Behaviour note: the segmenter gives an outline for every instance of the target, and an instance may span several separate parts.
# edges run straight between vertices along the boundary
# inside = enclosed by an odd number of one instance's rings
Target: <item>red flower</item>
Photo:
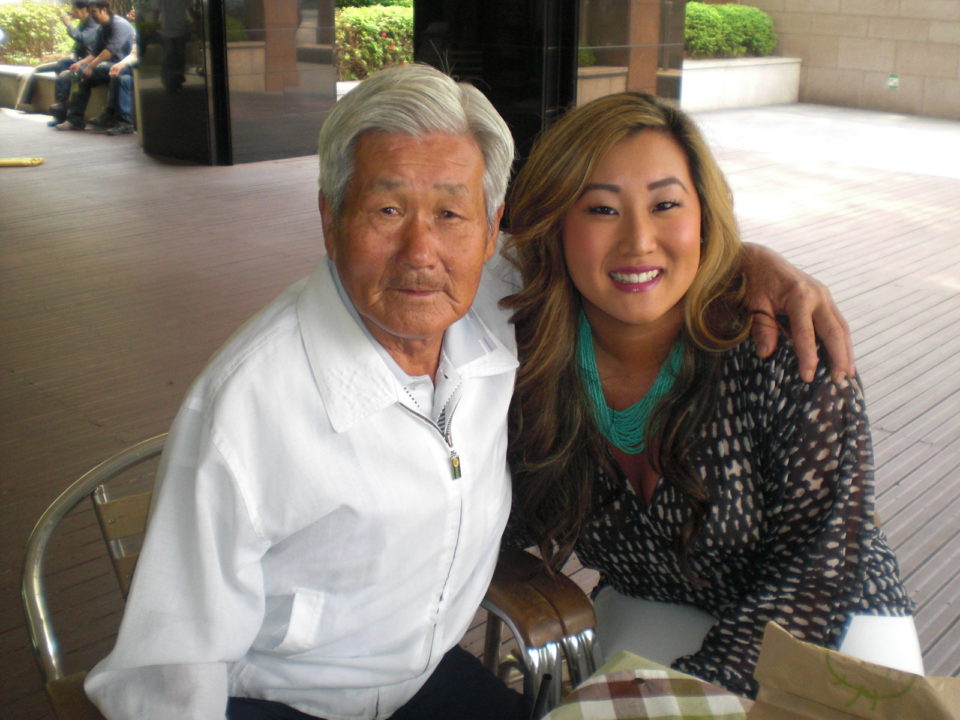
[[[395,50],[396,45],[392,44],[388,46],[388,50]]]
[[[386,38],[387,36],[387,35],[386,31],[382,31],[381,30],[380,35],[382,38]]]

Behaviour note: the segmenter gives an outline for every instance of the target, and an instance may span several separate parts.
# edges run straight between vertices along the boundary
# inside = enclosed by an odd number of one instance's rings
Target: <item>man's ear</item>
[[[334,238],[335,233],[334,228],[332,207],[330,206],[322,192],[318,192],[318,206],[321,217],[322,229],[325,248],[328,255],[332,260],[336,261],[336,254]]]
[[[495,213],[493,218],[490,223],[488,231],[487,241],[487,245],[485,249],[484,260],[485,262],[491,258],[497,249],[500,232],[500,224],[504,211],[505,204],[501,204]]]

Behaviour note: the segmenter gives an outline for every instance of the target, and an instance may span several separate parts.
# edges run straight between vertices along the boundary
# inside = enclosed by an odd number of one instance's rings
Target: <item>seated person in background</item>
[[[514,312],[520,367],[512,409],[509,456],[514,484],[513,522],[520,536],[537,542],[546,560],[557,566],[574,550],[583,564],[601,573],[596,599],[600,647],[607,654],[623,648],[751,697],[757,692],[753,673],[766,623],[772,619],[803,640],[854,652],[865,659],[923,672],[910,599],[900,579],[897,559],[875,521],[872,447],[860,380],[854,375],[835,383],[822,363],[810,383],[802,378],[790,343],[783,339],[771,357],[761,359],[749,337],[752,317],[746,299],[750,286],[727,183],[691,119],[650,95],[626,93],[603,98],[572,111],[543,133],[511,188],[509,254],[516,259],[525,289],[502,303]]]
[[[55,90],[55,103],[49,107],[48,112],[55,117],[48,124],[52,126],[60,123],[65,119],[73,74],[69,68],[79,59],[90,55],[94,50],[100,26],[91,17],[88,8],[88,0],[73,0],[71,16],[61,10],[61,19],[69,35],[75,42],[72,56],[63,58],[51,66],[42,66],[37,70],[50,71],[56,73]],[[31,104],[36,84],[35,75],[31,75],[25,87],[22,102]],[[73,19],[78,21],[75,25]]]
[[[115,647],[87,676],[85,691],[109,720],[303,718],[426,720],[527,720],[530,705],[484,669],[478,660],[457,645],[475,615],[494,570],[510,503],[506,418],[517,365],[512,325],[497,301],[516,288],[515,276],[496,253],[500,217],[513,157],[513,143],[506,125],[481,92],[423,65],[386,69],[364,80],[332,108],[320,132],[320,212],[327,256],[311,276],[291,287],[230,339],[192,385],[173,425],[158,474],[148,529]],[[797,275],[773,256],[772,284]],[[821,314],[827,297],[809,309]]]
[[[80,74],[77,89],[70,99],[66,119],[54,127],[60,130],[85,130],[84,118],[92,87],[109,83],[109,71],[113,64],[129,55],[134,44],[135,34],[133,26],[123,17],[113,14],[108,0],[90,0],[89,5],[90,15],[100,27],[94,51],[71,66],[69,71]]]
[[[134,80],[133,69],[139,64],[137,45],[135,41],[130,53],[110,68],[107,101],[104,109],[97,117],[90,119],[89,124],[95,128],[107,130],[107,134],[112,136],[130,134],[135,131],[134,118]]]

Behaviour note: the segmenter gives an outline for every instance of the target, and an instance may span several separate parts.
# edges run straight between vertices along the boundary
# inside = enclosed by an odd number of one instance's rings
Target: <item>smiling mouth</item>
[[[608,276],[616,282],[623,284],[639,284],[649,282],[663,273],[662,269],[654,269],[644,272],[637,273],[631,272],[610,272]]]

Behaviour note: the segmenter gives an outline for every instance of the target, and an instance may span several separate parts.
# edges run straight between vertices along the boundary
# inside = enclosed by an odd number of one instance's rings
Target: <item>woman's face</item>
[[[594,329],[623,329],[623,325],[678,328],[682,322],[681,301],[696,275],[700,257],[700,204],[683,150],[668,133],[645,129],[618,142],[600,160],[586,188],[563,219],[563,245],[566,263],[571,279],[583,297],[584,310]]]

